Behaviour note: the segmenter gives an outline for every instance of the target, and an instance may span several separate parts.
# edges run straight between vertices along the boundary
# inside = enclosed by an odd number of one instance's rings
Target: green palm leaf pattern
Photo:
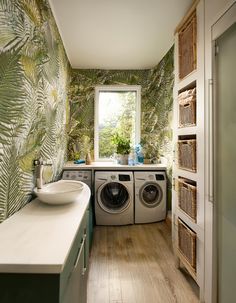
[[[66,128],[67,88],[69,79],[70,67],[54,20],[47,0],[0,0],[0,125],[0,222],[4,220],[22,207],[31,200],[35,179],[33,165],[33,160],[41,156],[46,159],[51,159],[53,163],[52,172],[48,181],[58,178],[66,158],[66,149],[67,143]]]
[[[69,156],[72,161],[75,145],[79,145],[81,154],[84,154],[82,137],[84,135],[89,136],[92,143],[94,139],[94,89],[96,85],[141,85],[142,89],[142,104],[141,138],[144,143],[144,148],[150,153],[153,151],[150,157],[154,157],[157,150],[171,160],[171,133],[172,105],[173,101],[172,96],[173,83],[174,79],[173,74],[173,46],[159,64],[151,70],[111,70],[73,70],[69,96],[70,104],[70,125],[68,133],[69,137]]]
[[[151,70],[92,70],[73,70],[69,93],[70,107],[70,122],[68,132],[69,140],[68,151],[70,160],[73,160],[75,151],[79,151],[81,155],[85,154],[83,137],[88,136],[93,144],[94,138],[94,89],[96,85],[142,85],[141,93],[142,97],[141,110],[141,137],[146,153],[151,157],[157,156],[157,152],[164,155],[169,161],[167,162],[172,163],[172,131],[171,127],[172,117],[172,107],[173,101],[172,96],[172,92],[174,80],[173,71],[173,46],[158,65]],[[171,167],[169,167],[169,180],[171,179]],[[171,188],[169,181],[169,189]]]

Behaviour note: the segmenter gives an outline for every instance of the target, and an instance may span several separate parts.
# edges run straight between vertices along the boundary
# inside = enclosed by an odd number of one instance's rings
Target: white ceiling
[[[49,0],[54,15],[70,62],[73,68],[88,69],[145,69],[154,67],[161,59],[169,49],[173,43],[174,39],[173,34],[175,28],[193,2],[192,0]]]

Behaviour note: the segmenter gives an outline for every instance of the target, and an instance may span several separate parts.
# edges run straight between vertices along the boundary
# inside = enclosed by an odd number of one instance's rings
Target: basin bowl
[[[82,190],[83,190],[84,184],[83,182],[70,180],[61,180],[59,181],[47,184],[42,187],[42,189],[35,188],[34,191],[40,201],[51,205],[59,205],[71,203],[77,201]]]

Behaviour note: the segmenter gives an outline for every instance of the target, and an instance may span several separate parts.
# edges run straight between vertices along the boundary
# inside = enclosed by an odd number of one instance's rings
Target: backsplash
[[[65,132],[68,109],[67,102],[67,91],[70,69],[63,45],[50,9],[48,2],[43,0],[5,0],[0,2],[0,125],[0,222],[24,206],[31,198],[32,190],[34,186],[33,159],[40,157],[52,160],[53,164],[51,172],[46,172],[45,176],[48,180],[55,179],[60,172],[65,161],[67,140]]]
[[[141,138],[144,142],[144,149],[150,158],[155,156],[159,153],[168,159],[169,166],[169,178],[171,175],[172,151],[172,123],[173,85],[174,81],[173,68],[173,55],[174,49],[173,46],[157,66],[150,70],[72,70],[72,78],[69,95],[70,105],[69,145],[69,159],[73,160],[74,150],[79,149],[82,158],[85,153],[83,148],[89,137],[93,147],[94,139],[94,97],[95,99],[94,89],[96,85],[141,85]],[[169,181],[169,194],[171,190],[171,185]]]

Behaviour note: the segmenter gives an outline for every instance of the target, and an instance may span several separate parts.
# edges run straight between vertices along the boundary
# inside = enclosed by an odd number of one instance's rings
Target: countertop
[[[45,204],[36,199],[28,204],[0,225],[0,272],[15,273],[60,273],[63,268],[84,214],[88,206],[90,197],[90,191],[89,186],[85,185],[77,201],[66,205],[52,206]]]
[[[67,162],[64,167],[64,169],[68,169],[66,170],[73,169],[71,170],[78,169],[83,169],[88,170],[86,169],[97,170],[143,170],[141,171],[150,170],[154,170],[152,171],[159,170],[166,170],[167,168],[167,166],[163,164],[149,164],[137,165],[133,166],[116,164],[111,162],[92,162],[92,164],[91,165],[81,164],[75,164],[71,161],[72,162]]]

